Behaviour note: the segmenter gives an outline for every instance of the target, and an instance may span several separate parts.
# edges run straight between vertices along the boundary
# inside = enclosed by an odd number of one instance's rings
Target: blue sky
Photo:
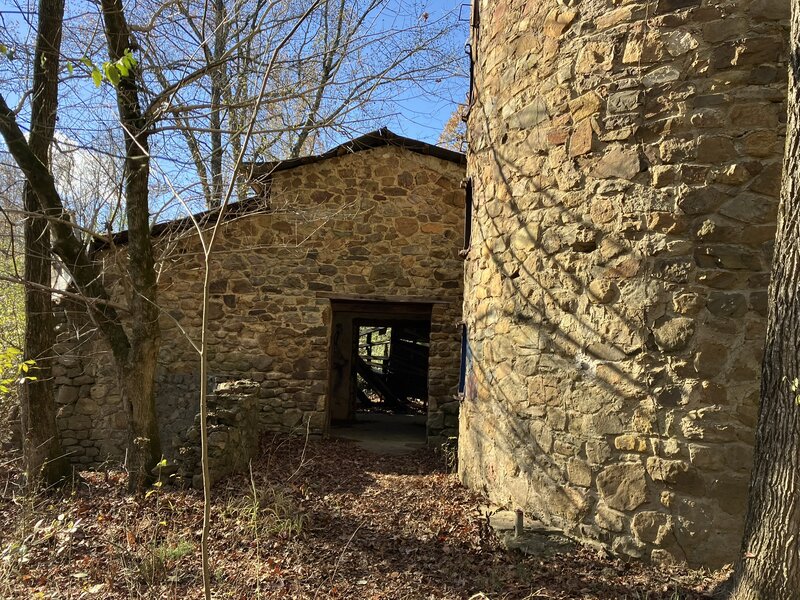
[[[398,98],[399,110],[397,114],[386,118],[386,125],[397,133],[433,143],[437,141],[442,128],[459,102],[465,98],[468,83],[466,77],[462,76],[440,84],[406,92],[402,97]],[[430,20],[437,20],[448,14],[460,15],[459,26],[453,37],[454,45],[460,49],[467,40],[468,30],[469,4],[458,0],[394,0],[394,4],[403,12],[415,11],[420,14],[427,13]],[[36,4],[31,0],[0,0],[0,29],[3,25],[18,28],[17,34],[24,32],[23,37],[32,43],[32,37],[27,24],[35,21],[35,14],[28,11]],[[16,94],[12,90],[4,89],[4,93],[9,102],[14,102]],[[468,68],[467,55],[463,54],[461,72],[466,75]],[[6,37],[0,30],[0,42]]]
[[[466,52],[461,59],[462,71],[465,76],[449,82],[443,82],[439,88],[420,90],[406,94],[400,101],[403,113],[398,115],[395,123],[386,123],[389,128],[402,135],[436,144],[444,125],[450,117],[458,102],[463,102],[467,93],[468,81],[467,77],[469,64]],[[431,14],[430,18],[434,19],[448,13],[454,13],[460,16],[459,25],[454,41],[462,47],[467,42],[469,30],[469,3],[452,0],[431,0],[425,3],[424,9]]]
[[[459,102],[463,102],[467,90],[468,57],[463,51],[469,29],[469,4],[456,0],[391,0],[375,27],[390,27],[393,20],[424,18],[433,23],[447,16],[458,18],[457,27],[446,43],[458,59],[457,71],[462,75],[406,90],[396,101],[393,114],[388,114],[375,121],[356,124],[343,136],[354,137],[380,126],[385,126],[398,134],[436,144],[444,126]],[[113,91],[104,84],[99,91],[93,87],[87,74],[80,77],[66,78],[60,92],[66,101],[61,102],[59,120],[63,128],[62,140],[72,139],[87,154],[82,158],[96,158],[100,163],[114,161],[98,150],[110,131],[116,131],[115,116],[116,111]],[[15,39],[29,45],[34,41],[30,26],[35,26],[36,0],[0,0],[0,42],[7,43]],[[19,92],[27,86],[26,80],[30,73],[30,64],[23,60],[17,60],[12,63],[6,62],[0,74],[0,88],[10,105],[19,102]],[[189,163],[188,152],[171,153],[154,142],[151,147],[163,172],[177,182],[185,181],[185,165]],[[110,121],[82,121],[81,105],[105,106]],[[96,11],[89,2],[67,3],[68,23],[81,19],[81,11]],[[103,60],[101,32],[92,46],[97,50],[96,60]],[[334,138],[325,141],[327,148],[347,140]],[[28,118],[24,109],[20,116],[20,124],[25,128]],[[154,182],[159,178],[154,167]],[[4,150],[4,145],[0,139],[0,151]],[[81,158],[81,154],[74,154],[74,158]]]

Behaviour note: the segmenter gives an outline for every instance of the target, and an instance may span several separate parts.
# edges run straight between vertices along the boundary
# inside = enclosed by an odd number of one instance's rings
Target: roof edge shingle
[[[466,165],[466,155],[455,151],[414,139],[401,136],[384,127],[375,131],[360,136],[320,154],[276,161],[256,162],[243,163],[241,169],[244,173],[249,171],[250,179],[266,176],[274,172],[288,170],[299,166],[316,163],[328,159],[384,146],[396,146],[420,154],[434,157],[461,165]]]

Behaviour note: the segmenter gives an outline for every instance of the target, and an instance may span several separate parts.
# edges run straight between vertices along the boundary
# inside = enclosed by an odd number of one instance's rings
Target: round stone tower
[[[757,410],[771,248],[780,182],[785,109],[789,2],[785,0],[587,0],[565,3],[554,0],[473,0],[472,55],[474,65],[468,125],[473,220],[466,269],[465,309],[469,345],[459,439],[460,478],[469,486],[487,491],[494,502],[520,508],[575,537],[601,542],[613,552],[660,561],[683,561],[715,567],[733,560],[739,550]]]

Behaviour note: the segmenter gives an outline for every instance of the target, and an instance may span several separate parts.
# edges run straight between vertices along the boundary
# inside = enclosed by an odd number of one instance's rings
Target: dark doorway
[[[405,428],[413,426],[415,434],[424,441],[428,399],[428,365],[430,348],[431,304],[422,302],[360,301],[332,300],[332,314],[330,352],[329,413],[332,426],[369,429],[371,424],[384,433],[394,427]]]
[[[355,319],[354,323],[356,343],[354,350],[356,410],[406,414],[425,414],[427,410],[430,321],[392,321]]]

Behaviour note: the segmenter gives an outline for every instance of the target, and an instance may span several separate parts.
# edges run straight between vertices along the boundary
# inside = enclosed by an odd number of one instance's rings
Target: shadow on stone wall
[[[698,209],[706,188],[656,191],[650,184],[650,157],[641,154],[640,145],[608,144],[599,159],[576,164],[565,148],[572,129],[551,121],[544,103],[522,109],[533,122],[491,137],[496,118],[478,95],[469,120],[474,134],[469,172],[475,189],[473,239],[466,270],[465,308],[472,358],[461,413],[459,459],[462,481],[485,491],[496,502],[521,507],[575,536],[599,540],[618,553],[717,566],[731,560],[739,542],[751,460],[770,255],[769,231],[774,231],[775,199],[767,194],[756,214],[733,210],[743,203],[734,192]],[[732,217],[714,218],[717,231],[727,226],[724,237],[705,236],[708,216],[722,205]],[[736,236],[749,226],[753,235]]]

